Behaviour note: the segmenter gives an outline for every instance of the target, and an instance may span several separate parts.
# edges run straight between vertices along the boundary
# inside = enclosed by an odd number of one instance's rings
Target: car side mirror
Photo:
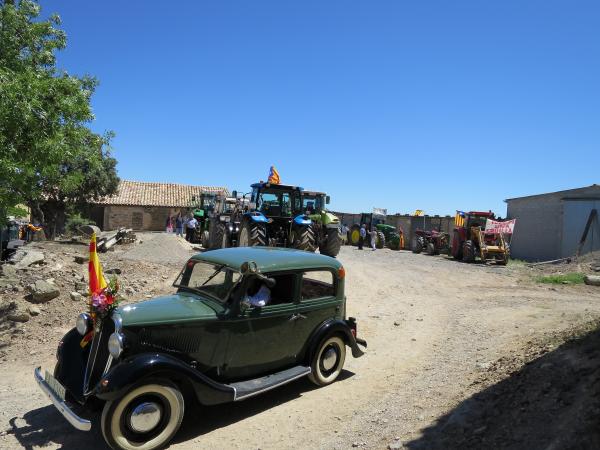
[[[330,204],[330,197],[329,195],[327,196],[326,197],[325,201],[327,205]]]
[[[254,274],[258,273],[258,267],[255,261],[249,261],[243,263],[240,268],[242,275],[247,275]]]

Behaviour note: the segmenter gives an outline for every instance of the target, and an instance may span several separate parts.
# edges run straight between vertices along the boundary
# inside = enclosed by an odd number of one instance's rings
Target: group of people
[[[185,217],[182,216],[180,211],[176,216],[169,215],[166,220],[166,232],[171,233],[175,232],[177,236],[184,236],[184,228],[185,230],[185,239],[190,242],[194,239],[194,234],[198,221],[193,215]]]

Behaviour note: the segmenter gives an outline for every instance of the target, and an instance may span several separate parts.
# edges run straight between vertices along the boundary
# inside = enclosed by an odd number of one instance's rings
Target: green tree
[[[70,202],[83,203],[115,192],[118,184],[115,159],[110,156],[110,140],[113,134],[97,135],[87,127],[94,118],[89,100],[98,84],[92,76],[76,77],[56,68],[56,52],[66,47],[66,34],[59,29],[60,19],[56,14],[45,20],[39,20],[40,6],[33,0],[12,1],[0,0],[0,210],[7,210],[20,203],[27,203],[52,235],[61,228],[66,204]]]

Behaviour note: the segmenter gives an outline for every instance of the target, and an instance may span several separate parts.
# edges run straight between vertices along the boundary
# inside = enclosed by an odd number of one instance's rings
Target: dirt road
[[[306,380],[301,380],[248,401],[215,407],[194,407],[187,411],[183,426],[171,448],[309,449],[384,448],[394,441],[406,446],[421,436],[421,431],[483,387],[472,383],[495,361],[540,336],[600,317],[600,290],[585,286],[552,286],[536,284],[524,266],[500,267],[462,264],[443,257],[431,257],[387,250],[362,251],[346,246],[339,256],[347,271],[347,314],[357,317],[359,333],[369,344],[367,354],[359,359],[348,358],[340,380],[329,387],[316,389]],[[9,355],[0,366],[0,432],[0,448],[43,448],[88,449],[105,448],[99,431],[84,433],[73,430],[37,390],[32,375],[34,365],[52,366],[55,341],[45,344],[34,343],[30,350]],[[460,414],[452,419],[460,424]],[[54,330],[53,336],[65,330]]]

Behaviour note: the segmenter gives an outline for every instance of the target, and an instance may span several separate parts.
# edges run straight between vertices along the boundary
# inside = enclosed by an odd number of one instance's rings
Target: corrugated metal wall
[[[582,253],[588,253],[592,251],[600,251],[600,219],[597,214],[600,213],[600,200],[589,200],[585,199],[579,200],[565,200],[563,203],[563,224],[561,250],[562,257],[567,257],[572,256],[576,253],[586,225],[590,216],[591,211],[596,209],[597,213],[595,218],[588,232],[586,241],[583,246]]]

